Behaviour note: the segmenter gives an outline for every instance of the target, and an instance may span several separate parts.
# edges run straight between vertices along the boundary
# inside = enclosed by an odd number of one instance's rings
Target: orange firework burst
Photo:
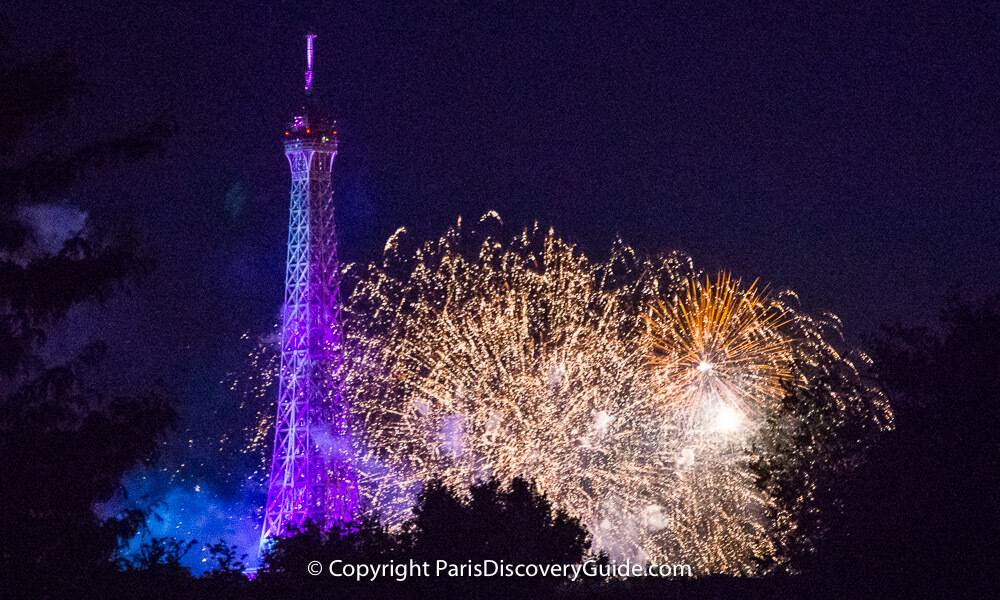
[[[728,273],[720,272],[714,279],[691,277],[684,289],[671,303],[657,302],[646,319],[651,351],[649,362],[665,390],[658,395],[675,410],[683,411],[692,424],[701,422],[705,427],[726,430],[738,428],[743,420],[755,418],[781,398],[786,384],[793,376],[794,345],[786,330],[795,318],[784,305],[772,299],[756,280],[746,287]]]

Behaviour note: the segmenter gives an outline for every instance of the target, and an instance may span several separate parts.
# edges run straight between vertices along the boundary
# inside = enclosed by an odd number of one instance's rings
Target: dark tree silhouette
[[[1000,298],[994,297],[978,302],[952,300],[944,310],[940,330],[887,328],[875,343],[875,356],[896,411],[896,429],[886,436],[855,479],[844,482],[848,496],[846,524],[832,537],[822,561],[829,580],[863,582],[869,587],[926,596],[953,597],[971,593],[982,596],[995,589],[996,540],[1000,539],[1000,446],[996,440],[1000,420]]]
[[[176,574],[190,575],[189,569],[182,564],[184,556],[197,544],[197,540],[181,540],[174,538],[153,538],[148,542],[143,544],[138,552],[133,556],[119,559],[119,565],[127,571],[163,572],[172,576]]]
[[[354,594],[366,597],[407,597],[399,595],[412,591],[412,586],[399,586],[385,579],[361,582],[346,578],[333,578],[325,572],[319,576],[308,576],[306,569],[308,562],[319,561],[325,568],[335,559],[351,564],[377,564],[406,560],[410,549],[409,536],[390,533],[374,519],[365,519],[355,528],[345,529],[337,526],[326,532],[310,521],[301,529],[289,536],[275,540],[266,554],[256,584],[263,597],[309,598],[334,590],[342,594]]]
[[[431,561],[444,560],[457,564],[490,560],[526,564],[572,564],[581,562],[590,546],[587,533],[578,520],[552,508],[551,503],[530,483],[522,479],[514,479],[509,488],[503,488],[495,479],[472,486],[468,499],[457,497],[439,482],[430,482],[422,493],[411,528],[414,541],[413,555],[419,560]],[[437,593],[481,597],[510,597],[522,594],[534,595],[551,593],[567,582],[558,578],[508,578],[493,580],[484,586],[482,579],[433,579]]]
[[[64,364],[45,364],[43,348],[47,330],[57,327],[70,308],[82,302],[102,300],[149,267],[129,240],[101,240],[84,231],[64,240],[60,249],[45,248],[21,210],[66,192],[86,171],[119,160],[139,159],[158,146],[168,131],[165,120],[56,152],[33,152],[27,142],[39,125],[62,117],[78,96],[89,92],[71,62],[61,55],[43,57],[28,63],[14,61],[0,38],[5,67],[0,68],[0,264],[0,455],[6,463],[0,473],[0,580],[0,588],[29,584],[32,597],[64,597],[90,589],[114,567],[111,560],[118,545],[144,524],[144,514],[137,509],[103,522],[93,512],[95,504],[110,499],[119,489],[121,477],[129,469],[154,456],[162,433],[176,418],[163,393],[153,390],[118,395],[105,391],[100,366],[104,345],[93,342]]]
[[[229,598],[246,600],[252,590],[251,583],[245,574],[247,555],[241,554],[236,546],[228,544],[222,540],[208,546],[212,568],[204,574],[199,582],[199,588],[202,597],[217,599],[225,599]]]
[[[112,598],[185,598],[202,596],[195,587],[196,581],[189,569],[182,564],[184,556],[198,543],[194,540],[187,541],[174,538],[154,538],[142,545],[138,552],[132,557],[119,559],[118,564],[120,572],[106,579],[100,589],[100,596]],[[90,587],[91,594],[96,588]]]
[[[244,578],[243,573],[246,567],[247,554],[239,552],[238,546],[230,545],[220,539],[217,543],[209,545],[208,548],[213,566],[205,575],[209,578],[218,578],[222,579],[229,578],[235,575]]]
[[[439,482],[430,482],[422,493],[412,526],[416,554],[427,559],[449,559],[453,560],[500,559],[510,562],[549,564],[575,563],[581,560],[590,546],[586,533],[578,520],[552,508],[551,504],[530,482],[515,478],[508,489],[502,488],[496,479],[472,485],[468,500],[457,497]]]
[[[421,495],[413,520],[398,533],[388,532],[374,520],[366,520],[354,529],[325,532],[311,523],[295,535],[277,540],[267,554],[254,588],[265,597],[309,598],[334,590],[339,594],[373,598],[481,597],[511,597],[519,594],[535,597],[552,593],[566,581],[557,578],[505,579],[431,577],[408,577],[402,582],[390,577],[361,582],[327,575],[311,576],[306,573],[307,563],[318,560],[324,568],[336,559],[352,564],[428,563],[433,575],[437,559],[456,564],[489,560],[528,564],[568,564],[581,562],[589,546],[586,533],[576,520],[552,509],[550,503],[530,483],[517,479],[506,490],[494,481],[474,485],[465,498],[435,481],[429,482]]]
[[[0,353],[0,375],[28,374],[39,366],[33,349],[44,339],[44,329],[80,302],[105,299],[120,283],[149,269],[148,262],[140,259],[134,242],[126,239],[100,242],[80,234],[66,241],[63,248],[53,253],[37,253],[33,230],[20,216],[20,209],[64,195],[87,171],[113,163],[141,159],[160,147],[173,128],[165,116],[110,138],[93,140],[75,147],[61,147],[59,151],[37,150],[24,143],[34,132],[59,119],[68,119],[66,113],[76,99],[94,92],[78,76],[78,68],[63,54],[48,55],[29,62],[19,61],[12,57],[0,23],[0,55],[5,66],[0,67],[0,197]]]
[[[803,365],[800,370],[809,374],[807,387],[789,386],[780,410],[769,416],[752,444],[749,464],[756,477],[756,484],[775,501],[767,517],[776,524],[774,541],[778,550],[776,557],[762,557],[762,569],[796,573],[815,569],[825,535],[841,523],[845,490],[843,483],[855,473],[881,435],[891,424],[890,418],[875,407],[880,401],[862,381],[860,374],[842,364],[823,369]]]

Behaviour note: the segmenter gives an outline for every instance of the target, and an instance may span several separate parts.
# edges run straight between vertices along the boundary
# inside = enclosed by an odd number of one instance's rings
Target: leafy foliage
[[[831,568],[851,567],[858,578],[887,582],[914,592],[952,595],[955,582],[983,595],[994,586],[991,577],[995,544],[1000,535],[1000,447],[996,436],[1000,415],[1000,296],[994,296],[978,302],[953,299],[943,311],[940,330],[887,328],[875,343],[875,355],[897,411],[896,427],[848,487],[848,520],[835,536],[828,558]]]
[[[873,403],[865,402],[866,390],[854,374],[817,372],[807,378],[807,386],[788,386],[780,410],[769,416],[751,449],[750,466],[756,477],[757,485],[776,501],[768,516],[775,523],[777,558],[763,565],[766,569],[779,569],[796,572],[813,568],[823,538],[842,516],[844,483],[865,460],[868,452],[876,445],[885,423],[881,415],[872,410]]]
[[[435,565],[437,559],[456,564],[487,559],[524,564],[567,564],[580,562],[589,546],[586,533],[576,520],[552,509],[549,501],[528,482],[516,478],[509,489],[502,489],[497,481],[482,482],[471,487],[466,498],[437,481],[429,482],[423,491],[413,520],[401,531],[389,532],[375,520],[366,520],[354,529],[335,528],[326,533],[311,523],[295,535],[276,540],[265,557],[265,563],[259,574],[259,581],[266,593],[277,592],[290,597],[305,597],[329,588],[331,582],[344,594],[356,593],[369,597],[494,597],[509,597],[518,593],[530,594],[551,593],[564,581],[552,578],[494,580],[484,588],[482,578],[408,578],[403,582],[384,577],[371,581],[357,582],[348,578],[310,577],[304,574],[309,561],[319,561],[324,567],[336,559],[350,564],[415,563]]]
[[[161,434],[173,424],[176,416],[163,391],[142,389],[119,394],[108,392],[100,365],[106,348],[99,342],[91,342],[63,364],[46,364],[46,331],[58,326],[71,308],[83,302],[102,301],[149,268],[134,242],[121,239],[100,240],[83,230],[69,235],[56,250],[45,250],[31,224],[21,219],[22,209],[65,193],[88,171],[115,161],[140,159],[159,146],[170,130],[165,120],[143,125],[117,136],[98,139],[56,152],[33,152],[26,142],[44,120],[60,117],[86,89],[74,64],[58,53],[28,62],[6,61],[0,72],[0,106],[4,107],[0,124],[0,454],[6,463],[0,477],[4,500],[0,516],[0,572],[8,582],[31,581],[38,597],[62,596],[86,587],[86,581],[114,568],[111,561],[119,544],[144,526],[146,514],[136,508],[104,522],[94,515],[94,504],[108,500],[118,491],[123,473],[155,456]],[[53,568],[61,569],[60,577],[52,577]]]

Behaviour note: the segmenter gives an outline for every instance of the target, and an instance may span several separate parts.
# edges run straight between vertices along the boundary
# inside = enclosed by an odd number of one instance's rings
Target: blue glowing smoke
[[[212,567],[207,547],[220,541],[237,546],[239,553],[247,555],[244,561],[248,566],[256,565],[264,491],[259,484],[249,481],[236,494],[208,484],[171,482],[159,473],[142,472],[131,475],[125,482],[126,496],[100,508],[100,514],[105,517],[112,516],[125,508],[140,507],[151,511],[146,529],[130,541],[122,553],[127,556],[132,555],[153,538],[170,537],[198,542],[184,558],[183,563],[197,576]]]

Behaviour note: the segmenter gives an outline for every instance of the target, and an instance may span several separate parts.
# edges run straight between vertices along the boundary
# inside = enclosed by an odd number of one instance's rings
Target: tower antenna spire
[[[318,36],[314,33],[310,32],[305,35],[306,41],[306,60],[305,81],[304,90],[307,95],[311,95],[313,86],[313,69],[314,47],[314,39]]]

